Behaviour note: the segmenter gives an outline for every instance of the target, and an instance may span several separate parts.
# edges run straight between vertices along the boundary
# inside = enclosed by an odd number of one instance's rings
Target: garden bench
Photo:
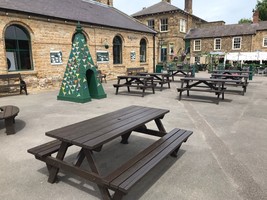
[[[24,90],[24,91],[27,96],[27,87],[25,81],[23,81],[20,73],[15,73],[17,74],[0,74],[0,92],[7,92],[9,93],[11,88],[17,87],[20,88],[20,94],[22,94],[22,90]]]

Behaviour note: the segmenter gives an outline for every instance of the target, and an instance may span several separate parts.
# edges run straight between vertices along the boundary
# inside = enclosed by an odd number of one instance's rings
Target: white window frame
[[[267,37],[266,35],[263,39],[263,45],[262,43],[263,47],[267,47]]]
[[[221,38],[215,38],[214,41],[214,50],[221,50]],[[218,42],[218,43],[217,44],[217,42]],[[217,48],[218,47],[220,48]]]
[[[232,42],[232,49],[235,50],[240,50],[242,46],[242,37],[233,37]],[[236,40],[239,39],[239,44],[238,44]],[[240,45],[238,46],[240,47],[236,47],[236,45]]]
[[[160,20],[160,32],[168,32],[168,18],[163,18],[161,19]],[[165,27],[165,30],[162,30],[163,27]],[[164,25],[163,23],[163,19],[165,23]]]
[[[201,39],[197,39],[195,40],[194,41],[194,51],[201,51]],[[199,42],[199,44],[195,44],[198,42]]]
[[[155,20],[154,19],[150,19],[146,21],[148,22],[147,23],[148,27],[149,27],[153,29],[155,29]],[[151,22],[153,22],[153,26],[151,26]]]
[[[185,33],[186,33],[186,20],[184,19],[180,19],[180,32]]]

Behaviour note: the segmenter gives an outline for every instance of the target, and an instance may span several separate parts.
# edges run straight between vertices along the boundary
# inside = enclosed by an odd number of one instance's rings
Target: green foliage
[[[256,5],[256,9],[259,10],[259,16],[260,20],[264,21],[267,20],[267,0],[258,0]]]
[[[243,18],[239,20],[238,24],[243,24],[248,23],[248,24],[252,23],[252,20],[250,19]]]

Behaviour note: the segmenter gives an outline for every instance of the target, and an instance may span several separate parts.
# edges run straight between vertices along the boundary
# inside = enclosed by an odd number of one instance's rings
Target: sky
[[[244,18],[248,19],[252,19],[252,10],[256,7],[257,0],[193,0],[193,15],[194,15],[209,22],[214,21],[225,21],[226,24],[237,24],[239,20]],[[113,0],[113,6],[123,12],[129,15],[133,14],[141,10],[145,7],[149,7],[157,3],[161,2],[161,0]],[[184,10],[184,0],[171,0],[171,4],[183,10]]]

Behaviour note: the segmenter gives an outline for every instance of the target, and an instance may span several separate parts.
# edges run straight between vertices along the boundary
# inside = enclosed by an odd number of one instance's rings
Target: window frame
[[[240,50],[242,47],[242,37],[240,36],[236,37],[233,37],[232,42],[232,50]],[[238,39],[239,39],[239,44],[237,44],[235,40]],[[239,45],[239,48],[238,48],[234,46]]]
[[[215,38],[214,41],[214,50],[221,50],[221,43],[222,39],[220,38]],[[217,41],[219,41],[219,44],[217,44]],[[216,47],[219,46],[219,48]]]
[[[34,69],[33,65],[32,56],[31,39],[29,31],[23,26],[19,24],[10,24],[6,29],[4,34],[5,48],[7,63],[8,71],[10,72],[27,71],[33,71]],[[11,48],[12,47],[8,46],[13,44],[15,46]],[[11,68],[14,63],[14,69]],[[23,35],[19,34],[23,32]],[[9,33],[12,35],[7,35]]]
[[[168,32],[168,18],[161,18],[160,21],[160,32]],[[164,31],[163,29],[164,26]]]
[[[186,20],[184,19],[180,19],[180,32],[185,33],[186,33]]]
[[[201,51],[201,39],[195,39],[194,42],[194,51]],[[199,40],[199,46],[198,44],[199,48],[198,50],[196,47],[197,44],[195,43],[198,42]]]
[[[142,38],[140,41],[140,53],[139,51],[140,57],[140,63],[146,63],[147,61],[147,55],[146,57],[147,53],[147,43],[146,39]]]
[[[155,20],[154,19],[150,19],[148,20],[147,21],[147,26],[152,29],[155,29]],[[151,22],[153,25],[151,27]],[[153,22],[154,23],[152,23],[152,22]]]
[[[117,35],[117,37],[116,35],[113,39],[113,63],[114,65],[118,64],[122,64],[123,62],[122,56],[123,54],[122,50],[123,42],[121,37]],[[117,41],[115,41],[115,39],[117,40],[121,43],[118,43],[116,44]],[[118,56],[117,54],[118,52]]]
[[[267,47],[267,36],[265,36],[264,38],[263,36],[263,41],[262,45],[263,47]]]

